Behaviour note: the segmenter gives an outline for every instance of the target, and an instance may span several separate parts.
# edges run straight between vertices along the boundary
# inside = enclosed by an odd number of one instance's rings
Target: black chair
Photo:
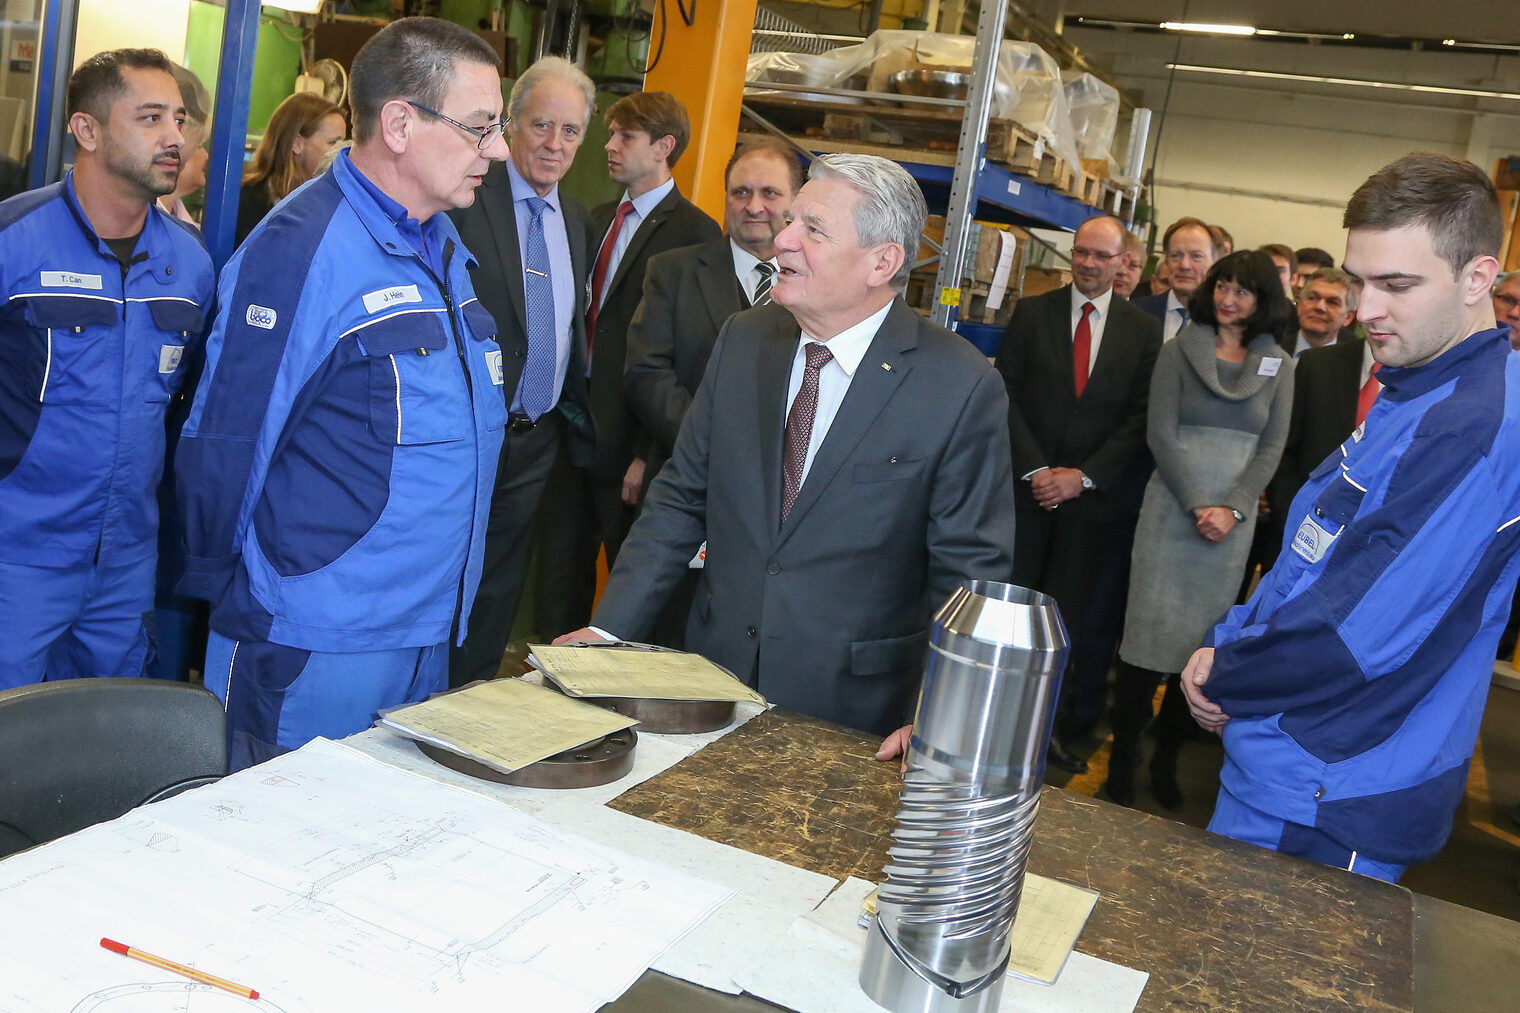
[[[0,857],[117,817],[138,806],[220,778],[227,770],[225,716],[221,702],[207,690],[181,683],[144,678],[87,678],[25,686],[0,692]]]

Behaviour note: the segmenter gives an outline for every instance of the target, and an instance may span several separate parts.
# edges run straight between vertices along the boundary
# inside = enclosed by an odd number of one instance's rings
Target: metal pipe
[[[998,1007],[1045,768],[1045,758],[1069,642],[1054,599],[1025,588],[989,581],[972,581],[955,592],[934,618],[928,657],[909,749],[894,837],[858,981],[871,1000],[895,1013],[981,1013]]]

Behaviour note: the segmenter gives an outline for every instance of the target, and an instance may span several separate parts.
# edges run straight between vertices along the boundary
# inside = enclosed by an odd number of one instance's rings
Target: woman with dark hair
[[[275,110],[242,180],[235,239],[238,246],[276,204],[315,174],[325,154],[346,136],[347,128],[342,108],[310,92],[295,94],[285,99]]]
[[[1178,752],[1193,726],[1177,677],[1211,626],[1234,604],[1241,570],[1251,544],[1258,499],[1277,466],[1287,434],[1292,404],[1292,362],[1275,337],[1292,311],[1270,257],[1257,251],[1240,251],[1218,260],[1189,301],[1191,323],[1161,349],[1153,374],[1148,411],[1148,443],[1157,465],[1146,489],[1133,546],[1131,581],[1113,707],[1113,742],[1107,791],[1114,801],[1132,806],[1141,734],[1149,720],[1156,686],[1167,683],[1158,726],[1158,744],[1150,766],[1153,792],[1165,809],[1180,810],[1183,800],[1175,778]]]

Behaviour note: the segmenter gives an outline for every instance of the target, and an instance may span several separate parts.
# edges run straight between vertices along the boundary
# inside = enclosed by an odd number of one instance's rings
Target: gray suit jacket
[[[728,318],[746,307],[734,270],[729,238],[664,252],[650,259],[644,282],[643,298],[629,326],[625,384],[630,405],[652,435],[654,456],[668,458],[684,417],[703,376],[719,331]]]
[[[800,331],[790,313],[775,304],[741,312],[724,326],[673,452],[623,548],[592,623],[625,638],[643,637],[704,537],[709,551],[688,627],[687,646],[734,672],[779,706],[882,734],[910,718],[925,654],[928,620],[954,588],[967,579],[1011,579],[1014,517],[1006,396],[1001,378],[966,340],[924,320],[899,299],[894,303],[857,371],[786,522],[780,520],[782,445],[788,381]]]

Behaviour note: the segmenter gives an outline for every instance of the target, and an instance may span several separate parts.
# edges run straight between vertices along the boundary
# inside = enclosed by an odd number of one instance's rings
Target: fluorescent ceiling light
[[[1520,101],[1520,92],[1511,92],[1338,77],[1172,63],[1166,63],[1165,69],[1194,73],[1236,76],[1260,79],[1292,81],[1457,96]]]
[[[1249,36],[1257,34],[1257,30],[1254,26],[1242,25],[1180,22],[1163,22],[1158,26],[1164,30],[1172,31],[1241,36]]]

